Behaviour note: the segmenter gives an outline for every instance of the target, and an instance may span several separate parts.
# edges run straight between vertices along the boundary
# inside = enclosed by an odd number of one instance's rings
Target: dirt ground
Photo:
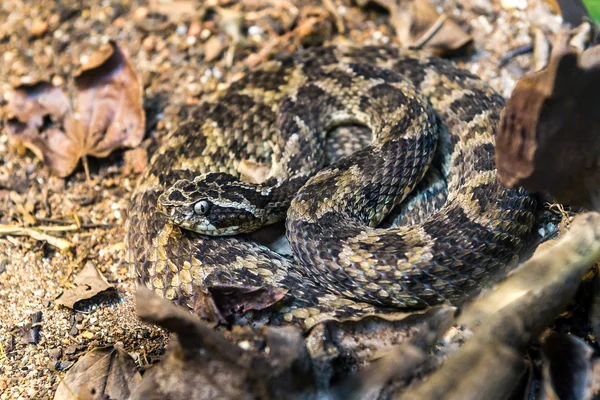
[[[0,222],[4,226],[32,226],[68,241],[71,248],[62,252],[43,240],[8,234],[0,236],[0,399],[51,399],[61,378],[76,359],[88,349],[99,345],[120,343],[142,367],[155,361],[163,351],[166,339],[164,332],[137,321],[133,301],[134,285],[125,266],[124,224],[129,199],[148,156],[168,131],[177,125],[176,115],[179,105],[196,103],[207,93],[244,70],[246,57],[259,53],[274,35],[288,32],[297,12],[313,6],[312,13],[324,6],[318,2],[276,2],[256,0],[211,2],[229,10],[241,10],[244,43],[230,57],[228,50],[236,31],[226,23],[219,24],[209,15],[201,15],[199,4],[183,0],[150,4],[134,1],[89,1],[3,0],[0,5]],[[9,142],[6,130],[6,109],[12,86],[44,79],[73,91],[72,75],[99,46],[113,39],[129,57],[144,84],[143,102],[146,113],[146,137],[138,151],[118,150],[105,159],[89,159],[89,181],[81,165],[66,179],[54,177],[32,153],[14,148]],[[474,38],[474,52],[458,58],[459,63],[480,76],[505,96],[509,95],[517,79],[532,68],[532,53],[514,57],[500,67],[501,59],[515,49],[532,44],[534,27],[550,38],[560,29],[561,18],[553,14],[542,0],[451,0],[434,2]],[[326,43],[345,37],[353,43],[397,43],[386,9],[378,6],[358,7],[355,2],[336,0],[332,4],[346,27],[342,36],[332,28],[324,33]],[[76,312],[56,303],[56,298],[73,285],[73,278],[87,262],[92,262],[117,290],[120,299],[95,305],[84,312]],[[31,322],[31,315],[37,312],[42,314],[39,342],[26,344],[32,327],[19,328]]]

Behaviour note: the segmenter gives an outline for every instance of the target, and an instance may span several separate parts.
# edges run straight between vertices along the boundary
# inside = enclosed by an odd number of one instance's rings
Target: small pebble
[[[188,36],[186,39],[186,44],[189,46],[193,46],[196,42],[197,40],[195,36]]]
[[[134,12],[134,19],[140,21],[138,20],[143,20],[148,14],[148,8],[144,7],[138,7]]]
[[[58,87],[62,86],[64,83],[64,78],[58,75],[56,75],[52,77],[52,81],[51,82],[53,86]]]
[[[248,28],[248,35],[253,36],[258,36],[262,34],[263,33],[263,29],[259,26],[254,25]]]
[[[51,360],[57,360],[61,358],[62,354],[62,349],[59,347],[58,347],[50,350],[48,355]]]
[[[43,35],[47,32],[48,28],[48,23],[45,21],[39,20],[35,20],[32,24],[29,29],[29,33],[33,36],[35,37],[39,37]]]
[[[201,25],[199,21],[195,19],[190,24],[187,34],[189,36],[196,36],[200,33],[202,29]]]
[[[144,39],[142,44],[144,49],[147,51],[151,51],[154,50],[156,43],[156,37],[154,36],[149,36]]]
[[[94,333],[91,332],[86,330],[82,334],[83,337],[89,340],[92,340],[90,339],[94,338]]]
[[[176,29],[176,34],[180,36],[182,36],[186,34],[188,30],[186,26],[182,24],[183,25],[178,25]]]

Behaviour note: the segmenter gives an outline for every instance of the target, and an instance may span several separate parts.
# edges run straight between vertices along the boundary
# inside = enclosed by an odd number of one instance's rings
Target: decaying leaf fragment
[[[200,293],[194,305],[194,313],[203,319],[211,322],[222,323],[227,323],[229,317],[237,314],[242,315],[247,312],[253,310],[259,311],[271,306],[283,298],[288,291],[284,289],[277,288],[234,285],[215,285],[208,288],[208,293]]]
[[[139,317],[144,321],[154,323],[176,334],[170,343],[167,353],[161,363],[145,373],[142,383],[130,399],[212,399],[233,398],[237,399],[278,398],[313,398],[315,394],[314,380],[311,361],[305,346],[301,332],[293,327],[281,328],[266,327],[255,334],[258,345],[253,346],[248,342],[244,348],[228,339],[191,314],[142,287],[138,289],[136,297],[136,306]]]
[[[105,157],[118,147],[133,147],[139,145],[144,135],[145,114],[142,105],[142,86],[136,74],[123,53],[115,44],[111,42],[101,47],[75,77],[76,96],[74,109],[70,106],[68,98],[61,89],[54,87],[49,82],[40,82],[33,85],[23,85],[16,88],[7,106],[9,118],[7,122],[7,128],[10,140],[17,146],[22,145],[32,150],[57,176],[64,177],[72,173],[81,158],[88,156]]]
[[[58,387],[54,397],[55,400],[102,399],[128,399],[131,393],[137,389],[142,379],[135,362],[128,353],[119,347],[107,346],[90,351],[81,357],[73,367],[68,372]]]
[[[440,14],[428,0],[370,0],[390,11],[390,21],[394,27],[400,43],[403,48],[426,49],[439,56],[461,53],[468,49],[474,39],[444,13]],[[367,4],[369,0],[361,0],[359,4]]]
[[[600,59],[600,46],[593,47],[580,54],[562,44],[555,53],[546,69],[523,77],[517,84],[501,115],[496,144],[496,159],[499,178],[507,187],[522,186],[530,192],[548,191],[558,202],[600,209],[600,140],[597,134],[600,130]]]
[[[64,292],[56,301],[57,304],[60,304],[72,309],[78,309],[79,303],[85,300],[88,300],[99,294],[113,294],[115,290],[114,286],[110,285],[101,273],[96,268],[92,262],[87,262],[79,274],[74,278],[75,287]]]

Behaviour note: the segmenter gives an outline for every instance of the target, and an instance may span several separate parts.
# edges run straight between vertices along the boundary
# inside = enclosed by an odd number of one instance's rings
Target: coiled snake
[[[252,319],[261,318],[271,323],[293,322],[308,327],[325,318],[349,318],[393,308],[411,308],[464,300],[513,268],[533,226],[535,201],[522,191],[503,189],[497,180],[494,159],[494,134],[504,100],[475,76],[445,60],[416,53],[404,53],[389,47],[322,47],[284,56],[266,63],[197,106],[181,110],[182,121],[153,156],[149,170],[142,177],[130,205],[128,235],[129,262],[138,279],[159,294],[197,311],[200,299],[216,287],[243,287],[282,288],[285,296],[266,309],[249,314]],[[349,154],[327,155],[325,136],[341,124],[368,127],[374,137],[366,146]],[[286,230],[294,261],[250,240],[244,233],[286,217]],[[239,170],[242,163],[272,166],[265,182],[258,184],[242,181]],[[336,160],[324,169],[327,157]]]

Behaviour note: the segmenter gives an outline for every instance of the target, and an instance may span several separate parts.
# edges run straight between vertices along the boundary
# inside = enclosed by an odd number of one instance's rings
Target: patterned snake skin
[[[416,53],[403,53],[388,47],[328,47],[308,50],[268,62],[199,105],[182,111],[182,121],[153,157],[133,196],[129,213],[128,238],[129,262],[138,279],[158,294],[197,311],[207,294],[214,294],[214,288],[258,287],[279,289],[285,296],[267,309],[247,313],[243,318],[276,324],[294,323],[307,327],[327,318],[343,319],[449,302],[460,303],[513,268],[531,233],[534,220],[535,201],[522,191],[506,190],[498,182],[493,158],[494,134],[504,100],[480,80],[450,62]],[[286,232],[295,260],[279,255],[242,234],[286,217]],[[324,134],[341,124],[359,125],[348,132],[373,132],[373,141],[356,138],[328,152],[324,143]],[[266,181],[259,185],[240,181],[240,164],[272,165]]]

